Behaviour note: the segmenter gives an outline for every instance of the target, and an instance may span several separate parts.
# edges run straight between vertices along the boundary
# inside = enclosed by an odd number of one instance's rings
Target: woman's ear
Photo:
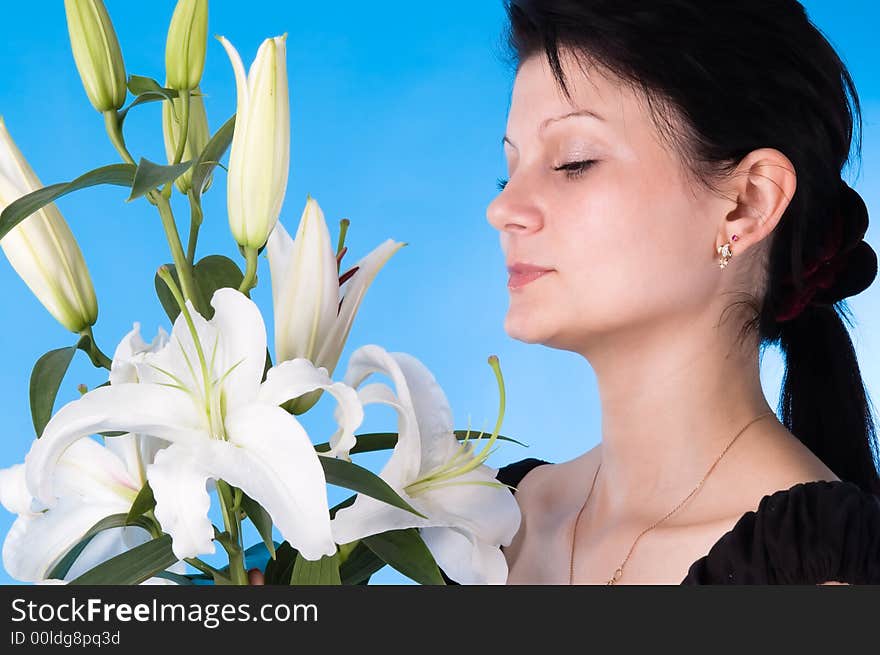
[[[728,213],[718,235],[719,245],[726,244],[735,233],[738,237],[735,250],[739,253],[760,242],[773,231],[793,198],[796,188],[796,172],[790,160],[777,149],[763,148],[751,152],[741,162],[732,176],[727,190],[730,196],[736,199],[736,207]]]

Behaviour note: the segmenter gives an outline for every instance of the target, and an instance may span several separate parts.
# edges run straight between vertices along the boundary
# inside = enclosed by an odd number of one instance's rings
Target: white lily
[[[17,464],[0,471],[0,502],[8,511],[18,514],[3,544],[3,564],[10,576],[20,581],[43,582],[56,563],[99,521],[113,514],[127,514],[143,483],[138,470],[129,469],[124,458],[138,449],[137,435],[127,434],[108,439],[106,448],[91,438],[81,439],[70,446],[60,459],[55,471],[55,486],[60,498],[52,508],[35,510],[25,482],[25,464]],[[148,531],[138,526],[124,526],[98,532],[88,543],[64,577],[67,582],[114,556],[152,539]],[[185,572],[185,562],[178,562],[170,570],[180,573]],[[156,583],[163,579],[155,578],[147,582]]]
[[[98,313],[97,301],[91,279],[81,251],[68,225],[55,205],[49,204],[22,221],[0,240],[0,245],[15,270],[47,310],[66,328],[76,334],[95,323]],[[5,123],[0,116],[0,210],[23,196],[43,186],[7,130]]]
[[[304,357],[333,375],[361,301],[377,273],[394,254],[406,244],[388,238],[353,267],[354,273],[340,285],[337,258],[323,213],[317,201],[309,196],[294,241],[279,221],[269,237],[266,249],[270,267],[275,326],[275,351],[278,362]],[[300,414],[311,408],[318,399],[320,391],[299,399],[293,406],[294,414]]]
[[[239,53],[225,37],[218,37],[230,59],[234,70],[237,92],[237,108],[227,176],[227,197],[230,228],[237,243],[245,248],[259,249],[264,245],[278,219],[285,195],[289,171],[290,141],[290,115],[288,81],[286,65],[286,34],[264,40],[247,75]]]
[[[101,531],[88,542],[62,580],[50,580],[45,577],[70,548],[81,540],[89,529],[99,521],[113,514],[128,513],[135,498],[146,481],[145,470],[165,443],[153,437],[129,433],[108,439],[105,446],[89,438],[76,441],[61,456],[56,472],[55,486],[60,498],[58,504],[50,509],[32,510],[34,502],[26,486],[24,464],[18,464],[0,471],[0,502],[8,511],[19,514],[3,544],[3,563],[10,575],[18,580],[44,583],[62,583],[73,579],[102,562],[149,540],[151,534],[140,526],[124,526]],[[138,323],[117,347],[112,363],[110,377],[111,385],[136,381],[135,362],[141,361],[146,353],[155,352],[167,343],[167,335],[163,330],[150,345],[141,340]],[[178,562],[168,570],[184,574],[186,567],[185,562]],[[156,576],[141,584],[168,584],[168,580]]]
[[[370,535],[398,529],[416,527],[442,570],[452,579],[462,584],[505,584],[508,572],[506,560],[499,547],[509,545],[520,526],[521,513],[513,495],[506,486],[496,480],[497,470],[482,463],[497,435],[497,428],[481,452],[474,454],[474,442],[460,443],[454,434],[451,409],[443,391],[427,368],[415,358],[405,353],[389,353],[378,346],[367,345],[352,353],[345,379],[345,383],[357,388],[371,373],[385,374],[395,383],[396,396],[385,383],[371,383],[358,391],[362,404],[381,403],[393,407],[398,413],[398,440],[391,456],[379,476],[428,520],[359,493],[351,506],[339,510],[331,523],[334,539],[342,545]]]
[[[26,479],[31,494],[50,507],[56,502],[52,479],[61,454],[72,444],[87,435],[112,429],[152,435],[170,442],[145,470],[156,501],[154,513],[164,531],[172,537],[172,550],[179,559],[215,552],[213,526],[207,514],[210,504],[207,482],[219,479],[242,490],[265,508],[284,537],[307,559],[314,560],[336,552],[330,529],[325,475],[313,445],[299,422],[278,405],[315,388],[324,388],[339,400],[340,428],[330,445],[350,449],[364,413],[354,390],[341,383],[333,383],[325,372],[302,358],[273,367],[262,384],[266,347],[266,330],[257,306],[237,290],[225,287],[216,291],[211,301],[215,314],[208,322],[174,291],[183,310],[173,326],[169,343],[155,353],[145,354],[142,362],[135,363],[139,381],[99,387],[58,410],[26,457]]]

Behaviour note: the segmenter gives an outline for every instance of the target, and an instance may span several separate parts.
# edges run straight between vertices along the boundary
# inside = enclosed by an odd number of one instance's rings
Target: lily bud
[[[65,8],[71,44],[75,63],[90,101],[99,112],[119,109],[124,103],[127,93],[125,68],[119,44],[112,23],[102,0],[65,0]]]
[[[203,97],[193,94],[190,98],[190,108],[189,123],[182,161],[186,161],[199,156],[206,146],[210,138],[210,134]],[[182,103],[179,97],[172,100],[163,100],[163,130],[165,147],[168,163],[173,163],[181,130],[177,120],[182,120],[183,116]],[[175,180],[175,184],[181,193],[187,194],[191,187],[193,169],[191,168]],[[212,174],[206,182],[205,190],[211,186]],[[194,92],[200,94],[199,87],[195,87]],[[172,112],[172,101],[174,108]]]
[[[282,255],[278,246],[283,245],[281,229],[276,239],[270,240],[267,250],[271,272],[278,272],[271,278],[277,301],[275,305],[276,327],[276,355],[279,362],[300,358],[310,359],[318,367],[317,355],[336,318],[340,299],[336,257],[325,217],[317,201],[309,196],[295,238],[289,245],[289,250]],[[286,268],[284,274],[279,270],[282,265]]]
[[[388,239],[359,261],[344,278],[342,285],[338,276],[337,259],[323,213],[315,200],[309,196],[294,240],[279,221],[267,242],[266,250],[269,261],[275,322],[275,347],[277,363],[302,358],[310,360],[315,366],[325,368],[331,376],[339,360],[360,304],[367,290],[378,272],[391,256],[407,244]],[[304,413],[316,403],[322,393],[320,389],[299,397],[289,405],[294,414]]]
[[[245,248],[260,249],[266,242],[278,219],[285,195],[289,170],[290,138],[290,117],[288,83],[286,64],[286,32],[283,36],[266,39],[261,45],[255,59],[246,76],[242,61],[237,51],[224,37],[218,37],[228,54],[234,70],[237,90],[237,109],[227,177],[228,211],[231,231],[238,244]]]
[[[71,332],[78,333],[96,322],[98,311],[93,285],[81,251],[67,224],[54,204],[49,204],[21,222],[0,240],[0,245],[15,270],[48,311]],[[0,211],[19,198],[43,186],[12,139],[4,122],[0,116]]]
[[[179,90],[193,89],[199,85],[203,72],[206,54],[208,22],[208,0],[179,0],[174,11],[167,36],[165,56],[167,81],[167,87]]]

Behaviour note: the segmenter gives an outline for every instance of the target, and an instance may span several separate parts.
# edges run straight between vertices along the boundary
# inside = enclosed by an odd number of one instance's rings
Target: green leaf
[[[127,82],[128,90],[135,96],[140,96],[144,94],[150,93],[159,95],[164,98],[172,99],[178,97],[178,92],[173,89],[162,87],[158,81],[149,77],[136,75],[129,75]]]
[[[211,255],[200,260],[194,267],[194,275],[195,281],[205,298],[209,301],[217,289],[227,287],[239,288],[243,279],[243,274],[236,264],[229,258],[219,255]],[[180,308],[167,286],[157,273],[154,277],[154,284],[157,295],[166,313],[173,324],[180,312]],[[180,282],[174,265],[169,263],[167,266],[174,280],[179,286]],[[213,316],[213,308],[209,304],[206,309],[205,318],[209,321]]]
[[[325,477],[328,483],[350,489],[364,494],[415,514],[423,518],[427,518],[411,506],[402,498],[381,478],[369,470],[354,463],[339,459],[319,456],[320,461],[324,469]]]
[[[71,346],[47,352],[38,359],[31,374],[29,392],[31,415],[38,439],[52,416],[55,400],[62,381],[77,350],[77,346]]]
[[[356,435],[356,445],[351,449],[350,454],[354,454],[366,452],[371,452],[383,450],[391,450],[395,447],[398,437],[398,433],[364,433],[366,434]],[[484,434],[481,438],[479,432],[470,431],[469,441],[474,441],[480,439],[487,439],[492,435]],[[514,439],[499,434],[496,439],[512,442],[525,447],[529,447],[527,445]],[[317,452],[326,452],[330,450],[330,446],[328,442],[315,445]],[[457,430],[453,432],[460,441],[464,440],[467,434],[467,430]]]
[[[361,584],[369,580],[374,573],[385,567],[386,563],[382,560],[368,547],[360,540],[340,568],[340,576],[342,585],[354,585]]]
[[[137,167],[132,185],[131,193],[125,202],[129,202],[142,196],[161,185],[172,182],[194,165],[192,160],[173,165],[159,165],[142,157]]]
[[[83,536],[78,543],[71,548],[52,568],[46,578],[63,579],[73,564],[85,547],[95,535],[104,530],[134,524],[149,530],[147,521],[139,520],[132,523],[127,521],[127,514],[120,513],[105,517],[92,526]]]
[[[273,364],[272,362],[271,355],[267,347],[265,364],[264,365],[264,370],[262,375],[261,382],[265,381],[268,371],[272,368]],[[329,450],[329,444],[328,447]]]
[[[202,292],[203,297],[210,301],[216,291],[221,288],[231,287],[237,289],[241,286],[244,276],[237,264],[227,257],[220,255],[210,255],[200,260],[194,267],[194,275],[197,283]],[[209,303],[205,317],[209,321],[213,316],[213,308]]]
[[[134,180],[136,167],[130,164],[112,164],[88,172],[68,183],[58,183],[38,189],[17,199],[6,207],[0,214],[0,239],[26,218],[50,203],[67,194],[88,187],[106,184],[128,187],[132,186]]]
[[[307,560],[298,552],[290,583],[294,585],[341,585],[338,550],[333,556],[326,556],[314,561]]]
[[[196,157],[193,167],[191,186],[191,197],[198,216],[198,222],[201,223],[202,216],[201,197],[205,190],[206,184],[209,178],[232,142],[236,117],[234,113],[217,131],[211,138],[201,153]]]
[[[265,585],[289,585],[293,573],[293,569],[298,553],[287,541],[285,541],[276,548],[276,558],[268,560],[264,574]]]
[[[120,554],[102,563],[69,582],[72,585],[130,585],[139,584],[169,567],[178,561],[171,548],[172,541],[170,535],[165,534],[160,537],[140,545],[130,550]]]
[[[191,578],[187,576],[169,571],[158,571],[153,577],[168,579],[179,585],[193,585],[195,584]],[[203,576],[197,576],[201,578]]]
[[[418,583],[424,585],[445,585],[445,581],[436,562],[421,537],[417,529],[413,528],[395,530],[363,538],[362,542],[382,560],[401,573]]]
[[[329,514],[331,521],[335,516],[336,512],[340,509],[350,506],[356,501],[357,494],[353,494],[329,510]]]
[[[271,517],[265,509],[258,503],[242,492],[241,507],[245,512],[255,526],[271,556],[274,560],[276,554],[274,543],[272,536],[272,521]]]
[[[126,521],[129,524],[133,523],[140,517],[148,511],[152,510],[155,506],[156,502],[151,488],[147,480],[136,496],[128,513]]]
[[[154,284],[158,298],[162,306],[172,323],[175,321],[180,313],[180,308],[167,286],[157,273],[154,277]],[[175,283],[180,287],[180,281],[176,271],[176,267],[172,264],[166,264]]]

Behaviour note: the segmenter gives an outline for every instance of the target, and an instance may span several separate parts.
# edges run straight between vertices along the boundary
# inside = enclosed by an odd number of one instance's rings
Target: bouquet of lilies
[[[364,584],[386,564],[421,584],[504,584],[508,570],[500,546],[509,545],[522,520],[513,495],[485,462],[498,438],[504,407],[504,387],[496,357],[489,358],[500,389],[500,413],[492,435],[454,429],[450,404],[431,372],[416,358],[368,344],[352,352],[341,381],[332,379],[360,304],[377,271],[405,244],[388,239],[343,273],[347,219],[334,245],[320,206],[309,196],[293,238],[278,221],[287,185],[291,141],[285,35],[264,40],[248,72],[230,41],[218,36],[232,64],[237,90],[236,114],[211,135],[200,87],[207,45],[208,0],[179,0],[167,35],[165,81],[127,74],[114,28],[102,0],[64,0],[72,52],[88,98],[104,120],[108,137],[122,159],[66,182],[43,186],[0,121],[0,244],[10,263],[49,312],[76,336],[76,344],[47,352],[37,362],[30,377],[30,402],[36,437],[22,463],[0,470],[0,503],[17,516],[3,544],[3,564],[20,581],[89,584],[247,584],[249,568],[257,566],[268,584]],[[158,267],[155,290],[172,326],[146,342],[136,321],[109,358],[98,346],[92,329],[98,314],[95,293],[80,247],[53,201],[96,184],[127,187],[129,201],[143,197],[158,210],[173,262]],[[203,219],[202,196],[210,189],[218,166],[226,171],[228,222],[245,267],[220,254],[194,259]],[[126,146],[123,125],[130,110],[160,101],[167,164],[135,159]],[[107,381],[56,410],[55,399],[73,357],[79,350],[107,374]],[[249,296],[257,281],[258,255],[265,250],[270,272],[275,335],[273,360],[261,311]],[[332,437],[316,445],[297,417],[312,409],[325,391],[335,400]],[[366,406],[375,403],[391,406],[397,415],[397,432],[357,434]],[[171,204],[175,187],[190,208],[188,243],[184,248]],[[391,450],[378,475],[352,461],[352,454]],[[333,508],[328,505],[327,483],[355,492]],[[229,558],[225,566],[205,562],[219,544]],[[248,547],[244,542],[244,522],[250,520],[260,540]],[[214,525],[208,512],[218,502],[224,525]],[[374,374],[385,375],[394,385],[366,381]],[[229,149],[228,168],[219,163]]]

